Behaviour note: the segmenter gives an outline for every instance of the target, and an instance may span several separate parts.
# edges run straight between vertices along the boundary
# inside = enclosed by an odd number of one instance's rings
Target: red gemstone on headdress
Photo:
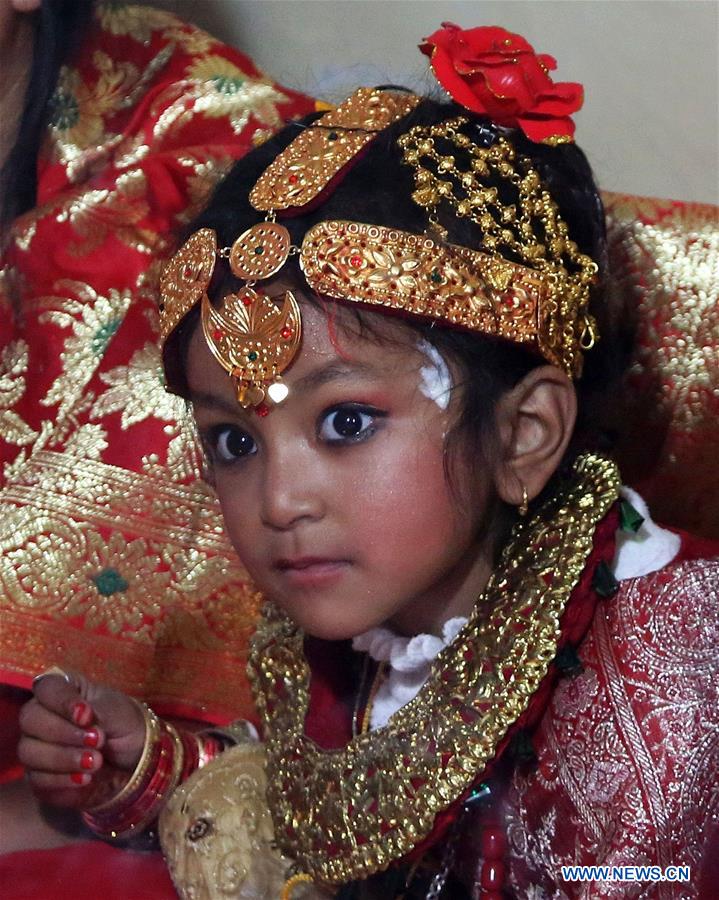
[[[353,267],[358,268],[362,265],[363,259],[359,254],[355,254],[350,257],[350,263]]]
[[[281,329],[280,335],[283,339],[287,340],[291,338],[293,334],[292,328],[286,326]]]
[[[288,180],[290,184],[294,184],[298,182],[298,177],[296,174],[293,174],[289,175]]]
[[[212,332],[212,336],[215,341],[220,341],[224,337],[224,333],[220,328],[215,328]]]
[[[245,306],[249,306],[252,304],[253,300],[252,296],[248,295],[245,295],[242,297],[242,301]]]
[[[266,403],[263,402],[255,408],[255,412],[258,416],[263,417],[267,416],[270,410]]]
[[[192,279],[194,276],[194,269],[188,262],[183,268],[182,273],[184,278],[188,279]]]

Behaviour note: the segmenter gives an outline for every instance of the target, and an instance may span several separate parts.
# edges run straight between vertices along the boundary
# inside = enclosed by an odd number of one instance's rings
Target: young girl
[[[266,601],[250,657],[274,836],[267,834],[256,743],[232,730],[192,735],[79,675],[45,674],[24,712],[21,757],[44,798],[85,808],[85,822],[102,837],[130,837],[151,826],[171,795],[159,827],[176,883],[187,896],[277,896],[277,870],[284,896],[395,897],[697,896],[703,847],[717,814],[716,605],[719,569],[691,540],[655,526],[638,496],[622,488],[614,463],[591,452],[593,393],[610,388],[612,346],[602,305],[603,212],[585,157],[572,142],[571,114],[581,103],[580,87],[550,81],[552,63],[508,31],[444,27],[423,45],[453,103],[435,103],[395,89],[360,90],[336,109],[281,133],[237,165],[164,273],[161,305],[168,386],[190,400],[230,538]],[[575,883],[571,865],[607,865]]]

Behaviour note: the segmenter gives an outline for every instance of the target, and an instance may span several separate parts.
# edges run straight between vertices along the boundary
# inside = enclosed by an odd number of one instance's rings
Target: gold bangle
[[[165,722],[164,724],[172,739],[174,744],[174,751],[172,772],[164,792],[158,794],[158,799],[162,799],[167,795],[173,792],[180,782],[185,762],[185,751],[183,742],[178,729],[169,722]]]
[[[143,832],[157,817],[167,798],[175,789],[179,783],[184,765],[184,748],[178,731],[171,723],[163,721],[162,726],[172,739],[173,744],[172,769],[164,789],[156,793],[153,801],[147,811],[138,821],[131,824],[121,832],[116,833],[116,838],[123,839],[129,837],[134,834]]]
[[[98,805],[88,808],[84,811],[92,816],[110,814],[116,806],[123,804],[132,793],[139,788],[152,764],[156,748],[160,738],[161,730],[160,720],[147,705],[130,698],[140,710],[143,716],[145,724],[145,736],[143,748],[138,764],[121,790],[106,801]]]

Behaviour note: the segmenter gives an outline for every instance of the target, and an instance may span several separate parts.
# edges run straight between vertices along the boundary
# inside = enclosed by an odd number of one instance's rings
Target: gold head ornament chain
[[[470,122],[461,116],[430,126],[415,126],[398,140],[404,163],[413,169],[415,188],[411,198],[426,210],[431,230],[441,238],[447,237],[438,217],[440,205],[447,204],[458,218],[467,218],[477,226],[481,236],[476,249],[508,265],[513,260],[538,273],[548,288],[547,302],[539,309],[539,319],[536,325],[536,342],[539,352],[574,377],[581,373],[582,351],[592,348],[596,338],[596,324],[588,309],[590,287],[597,277],[598,265],[570,238],[568,227],[561,217],[556,203],[530,159],[517,152],[509,140],[492,127]]]

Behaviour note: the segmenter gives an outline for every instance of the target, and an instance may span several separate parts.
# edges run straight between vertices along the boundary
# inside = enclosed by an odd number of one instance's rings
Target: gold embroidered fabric
[[[62,70],[53,102],[52,122],[38,170],[38,206],[15,222],[3,256],[0,283],[0,673],[3,681],[28,687],[34,674],[52,664],[72,668],[150,701],[163,711],[220,722],[253,712],[244,670],[248,640],[261,602],[225,537],[215,496],[201,480],[199,456],[182,402],[164,392],[159,354],[156,298],[158,271],[178,232],[201,205],[233,160],[251,149],[254,133],[279,129],[285,117],[310,113],[315,104],[266,80],[245,57],[166,13],[112,1],[95,5],[95,19],[74,62]]]
[[[719,209],[713,206],[610,194],[604,194],[608,217],[610,262],[625,321],[635,323],[636,339],[626,386],[614,400],[614,421],[624,438],[619,450],[619,460],[625,480],[641,492],[658,520],[708,537],[719,537],[719,479],[716,474],[716,449],[719,445]]]
[[[532,520],[521,523],[469,621],[453,643],[439,654],[429,679],[414,700],[399,710],[385,728],[355,736],[343,750],[324,751],[303,734],[309,700],[309,670],[303,654],[303,635],[280,611],[269,604],[252,643],[249,671],[261,719],[268,757],[268,794],[278,845],[300,868],[322,882],[339,883],[368,876],[406,854],[430,833],[436,815],[469,789],[512,724],[521,715],[556,654],[560,616],[590,553],[595,527],[617,497],[620,479],[613,462],[587,455],[576,462],[574,476]]]

